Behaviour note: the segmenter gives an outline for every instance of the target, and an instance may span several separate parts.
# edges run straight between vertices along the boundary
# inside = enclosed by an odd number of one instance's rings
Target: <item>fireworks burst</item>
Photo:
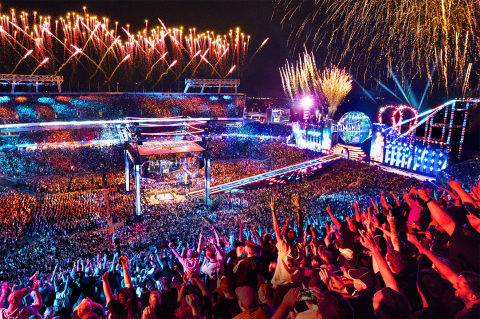
[[[321,88],[319,83],[320,75],[315,63],[315,60],[313,54],[309,54],[305,51],[303,54],[303,60],[301,55],[296,64],[287,62],[280,70],[284,92],[292,100],[300,98],[301,95],[313,95],[320,98],[322,95]]]
[[[178,80],[181,76],[190,77],[194,74],[200,77],[213,77],[241,76],[246,65],[250,36],[245,36],[238,27],[227,35],[218,35],[211,31],[200,33],[194,28],[184,31],[183,27],[175,28],[167,27],[159,18],[157,27],[145,22],[145,28],[135,34],[130,29],[129,25],[122,27],[117,22],[112,30],[107,18],[99,19],[95,16],[88,14],[86,10],[81,13],[68,13],[54,22],[50,16],[42,16],[35,13],[30,15],[24,11],[17,15],[14,9],[10,12],[0,14],[0,67],[5,70],[0,73],[13,73],[14,71],[27,74],[34,70],[34,74],[41,65],[47,74],[61,74],[75,81],[88,77],[90,82],[114,81],[113,76],[127,80],[131,83],[147,81],[151,84],[171,70],[175,76],[170,80]],[[48,58],[49,64],[38,64]]]
[[[334,66],[333,66],[324,70],[319,81],[322,91],[328,104],[328,115],[332,118],[336,111],[338,106],[349,92],[352,88],[352,77],[345,70],[341,70]]]
[[[480,8],[478,1],[464,0],[371,0],[359,1],[353,0],[295,1],[277,0],[277,10],[285,13],[282,23],[293,28],[290,38],[296,44],[298,38],[300,43],[312,43],[317,48],[327,47],[330,60],[334,63],[345,61],[351,62],[351,71],[362,74],[380,72],[388,76],[384,71],[386,65],[390,65],[396,72],[407,72],[412,77],[427,77],[438,61],[437,83],[448,91],[450,81],[468,76],[470,72],[469,63],[476,61],[479,44],[479,24]],[[463,84],[458,80],[460,90]]]

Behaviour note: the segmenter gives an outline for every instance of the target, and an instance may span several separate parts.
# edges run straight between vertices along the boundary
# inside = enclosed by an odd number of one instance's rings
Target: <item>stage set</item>
[[[318,152],[318,159],[210,188],[211,140],[228,138],[228,134],[217,133],[216,128],[224,126],[242,126],[245,116],[245,94],[237,93],[240,80],[187,79],[184,93],[42,93],[15,93],[13,84],[11,93],[0,98],[3,120],[10,124],[0,124],[0,133],[12,135],[27,132],[88,128],[110,128],[116,130],[120,139],[118,143],[124,146],[125,180],[125,192],[133,191],[129,176],[134,175],[136,199],[136,214],[141,215],[141,201],[142,179],[146,186],[154,181],[148,174],[162,175],[161,186],[168,187],[168,183],[182,183],[185,189],[185,196],[203,197],[208,206],[211,193],[222,192],[280,175],[302,170],[314,171],[322,168],[323,164],[345,158],[352,160],[372,162],[425,175],[432,176],[443,170],[455,159],[461,158],[469,111],[480,99],[455,99],[419,114],[416,109],[403,105],[388,105],[380,108],[374,124],[365,113],[357,111],[345,113],[336,124],[329,119],[320,120],[317,124],[311,124],[310,111],[304,111],[303,122],[287,123],[290,111],[283,109],[271,109],[266,115],[270,122],[277,122],[292,126],[292,136],[287,139],[289,143]],[[33,78],[11,77],[6,80],[15,82],[20,79],[38,87],[44,81],[59,86],[61,78]],[[190,182],[200,169],[204,169],[204,188],[189,190]],[[33,150],[54,145],[36,144],[32,145],[3,145],[2,147]],[[163,179],[163,174],[181,170],[182,176],[171,181]],[[159,201],[173,199],[169,192],[155,192],[155,199]],[[195,88],[201,92],[191,93],[187,91]],[[107,182],[103,171],[103,180],[106,187]]]
[[[293,124],[293,141],[299,146],[326,154],[343,152],[349,154],[349,158],[355,160],[370,161],[430,176],[434,176],[451,164],[453,159],[461,159],[469,111],[480,99],[455,99],[419,114],[417,110],[409,106],[403,105],[388,105],[381,108],[378,114],[376,123],[371,123],[370,118],[363,113],[356,111],[345,113],[337,123],[327,120],[316,125],[298,122]]]

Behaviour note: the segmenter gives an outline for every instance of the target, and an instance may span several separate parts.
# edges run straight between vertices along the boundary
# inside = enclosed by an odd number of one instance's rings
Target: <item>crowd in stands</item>
[[[0,244],[4,249],[6,245],[13,243],[19,240],[30,217],[33,209],[36,204],[36,198],[8,188],[0,187]]]
[[[87,193],[77,194],[73,193],[65,194],[47,194],[37,199],[37,203],[33,209],[31,220],[26,230],[26,234],[30,236],[56,236],[97,229],[108,226],[107,217],[106,206],[103,192]]]
[[[292,127],[288,125],[277,123],[263,123],[257,121],[253,121],[249,122],[244,122],[242,126],[238,127],[224,126],[216,126],[216,133],[221,134],[236,134],[244,136],[259,137],[257,136],[274,137],[286,137],[292,134]]]
[[[223,140],[215,140],[211,142],[212,154],[212,161],[236,159],[239,158],[264,160],[269,159],[272,163],[272,168],[277,168],[319,157],[318,153],[305,149],[301,149],[279,142],[259,139],[245,138],[237,138],[234,137]]]
[[[237,118],[242,117],[245,104],[245,95],[220,95],[216,96],[188,94],[130,94],[126,93],[113,95],[103,94],[77,95],[67,95],[57,94],[46,97],[35,95],[10,97],[6,96],[0,102],[0,123],[4,124],[15,123],[27,123],[61,121],[112,120],[122,119],[126,117],[163,117],[186,116],[197,118],[210,117],[222,117]]]
[[[0,152],[0,174],[15,178],[20,178],[50,175],[65,175],[71,173],[79,173],[100,171],[100,165],[103,160],[106,172],[117,172],[122,169],[124,165],[123,156],[123,149],[115,146],[98,145],[92,146],[74,146],[71,145],[63,147],[49,147],[40,150],[22,151],[17,150]]]
[[[157,206],[142,202],[142,209],[147,218],[129,219],[112,236],[105,231],[85,231],[95,220],[101,222],[105,212],[103,194],[67,195],[47,195],[36,202],[19,194],[8,208],[29,207],[32,218],[29,224],[40,226],[28,231],[50,230],[58,236],[22,245],[6,253],[0,264],[0,280],[3,280],[0,313],[4,318],[41,318],[208,318],[415,318],[478,318],[480,301],[480,192],[477,182],[466,190],[459,181],[450,180],[447,186],[440,188],[356,162],[342,160],[325,168],[321,174],[278,186],[213,196],[213,208],[205,209],[201,203],[193,200],[163,202]],[[120,208],[116,214],[121,220],[133,207],[132,196],[111,192],[108,196],[110,204]],[[66,225],[79,225],[75,229]]]
[[[28,132],[30,131],[23,132],[19,132],[18,135],[5,135],[0,137],[3,145],[8,145],[41,144],[51,143],[72,142],[76,142],[78,143],[91,141],[114,140],[119,140],[118,132],[113,126],[106,126],[101,128],[91,128],[55,130]]]
[[[471,187],[477,182],[478,176],[477,172],[480,172],[480,156],[460,163],[458,164],[449,166],[437,176],[437,180],[442,184],[447,184],[449,176],[454,176],[459,181],[463,184]]]

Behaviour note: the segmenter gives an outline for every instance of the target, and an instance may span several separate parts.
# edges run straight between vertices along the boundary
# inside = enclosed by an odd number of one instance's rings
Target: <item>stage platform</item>
[[[306,169],[313,166],[318,166],[318,168],[321,168],[323,164],[324,164],[339,160],[346,157],[344,155],[336,154],[323,156],[317,159],[308,161],[269,172],[262,174],[253,176],[243,179],[232,182],[211,187],[210,194],[220,193],[226,191],[230,189],[237,188],[249,184],[257,182],[280,175],[289,173],[297,170]],[[206,190],[202,189],[191,192],[186,195],[189,197],[196,198],[205,196],[205,191]]]

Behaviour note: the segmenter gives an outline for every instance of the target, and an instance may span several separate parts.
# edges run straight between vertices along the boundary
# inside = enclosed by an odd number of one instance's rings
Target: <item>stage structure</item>
[[[38,93],[39,85],[56,85],[59,93],[61,90],[61,84],[63,81],[63,76],[49,75],[32,75],[4,74],[0,74],[0,82],[6,83],[12,86],[11,89],[11,93],[15,93],[15,86],[20,85],[35,86],[35,92]]]
[[[378,115],[379,123],[374,123],[370,156],[371,160],[392,166],[414,171],[422,174],[434,176],[450,164],[452,157],[461,158],[469,108],[473,105],[480,102],[480,99],[457,99],[452,100],[432,109],[419,114],[416,110],[406,106],[388,106],[381,108]],[[392,126],[387,126],[382,120],[384,113],[389,109],[394,109],[391,118]],[[403,112],[409,110],[413,116],[403,121]],[[415,134],[421,129],[423,127],[423,137]]]
[[[142,157],[174,153],[203,153],[203,158],[206,178],[205,186],[208,187],[210,153],[207,146],[200,146],[215,138],[214,129],[215,125],[234,126],[242,126],[245,107],[245,94],[241,93],[86,93],[60,93],[5,93],[0,96],[1,119],[4,124],[0,124],[0,135],[17,135],[23,132],[66,130],[76,130],[86,128],[116,128],[119,135],[118,144],[124,146],[125,180],[125,187],[128,192],[131,188],[130,176],[133,172],[136,185],[136,214],[141,214],[140,203]],[[220,88],[233,88],[237,91],[240,80],[209,80],[195,79],[188,82],[192,88],[200,85],[204,88],[216,86],[220,92]],[[191,172],[184,174],[184,185],[187,185],[187,179]],[[206,190],[205,201],[208,205],[209,189]],[[48,147],[48,142],[37,146]],[[81,145],[80,140],[76,145]],[[56,78],[60,81],[61,77]]]
[[[222,93],[221,92],[221,88],[234,88],[236,94],[237,93],[237,89],[240,84],[240,79],[192,79],[188,78],[190,79],[185,79],[185,86],[184,93],[188,93],[188,88],[202,88],[200,93],[204,93],[205,88],[218,88],[218,94]]]

